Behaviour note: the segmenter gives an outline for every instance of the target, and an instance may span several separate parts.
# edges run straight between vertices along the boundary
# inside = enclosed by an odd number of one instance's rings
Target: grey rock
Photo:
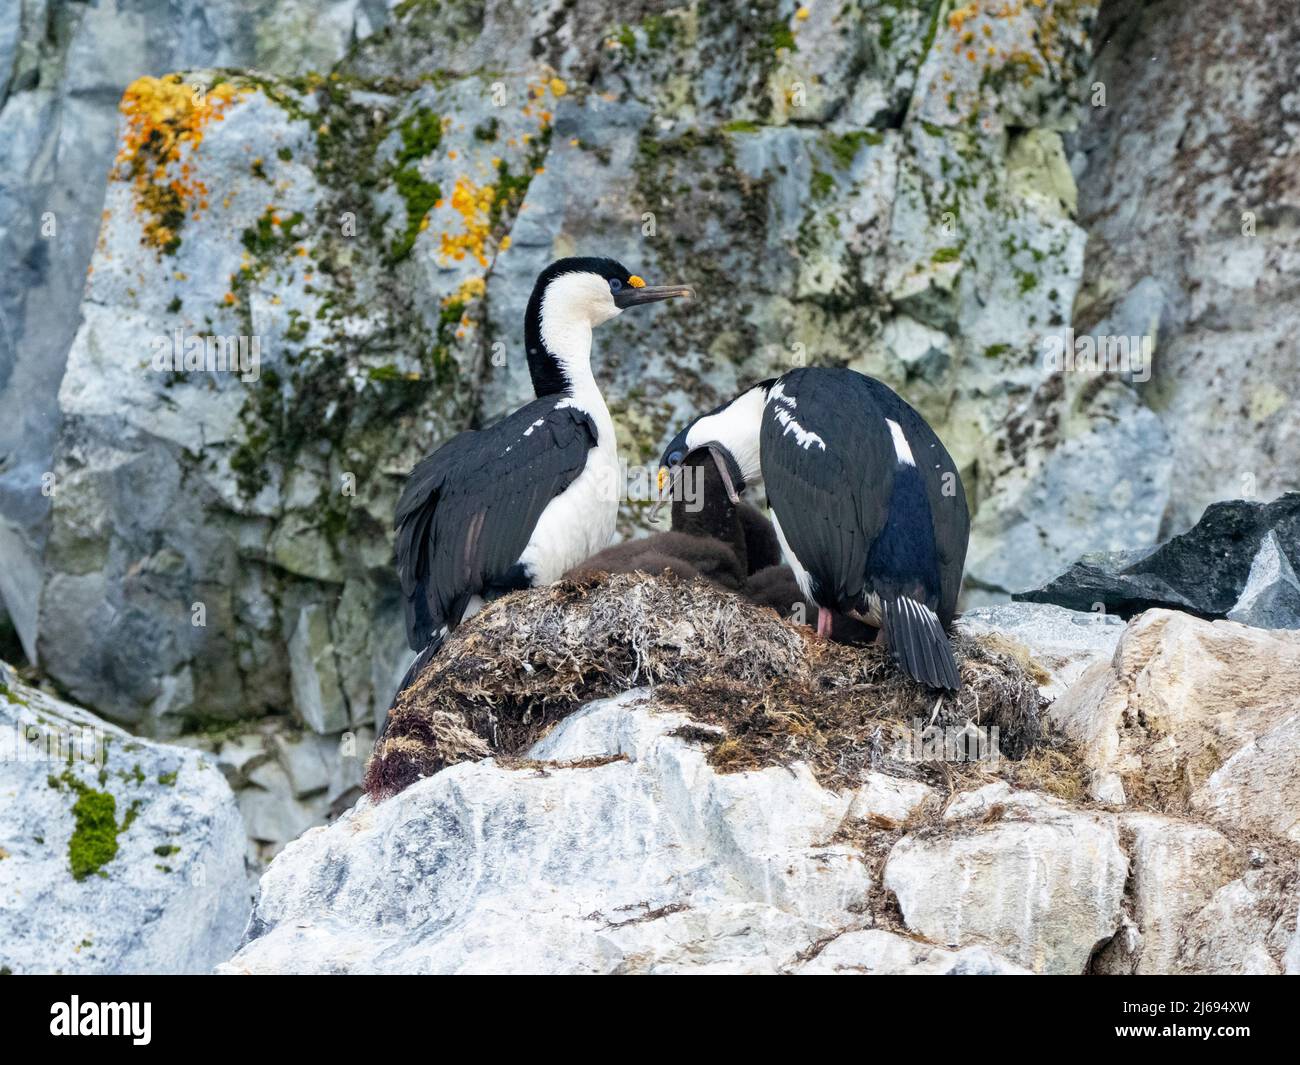
[[[85,310],[59,396],[63,417],[38,649],[48,671],[105,712],[155,734],[178,735],[194,719],[230,721],[293,706],[316,729],[340,732],[387,706],[402,648],[391,598],[391,552],[386,533],[400,480],[427,442],[458,426],[456,386],[415,389],[404,377],[418,369],[440,304],[415,306],[362,259],[386,254],[391,243],[352,243],[336,220],[349,210],[366,226],[373,206],[328,181],[349,185],[319,127],[397,117],[395,101],[341,90],[328,116],[312,117],[317,98],[283,84],[258,78],[225,82],[237,92],[221,122],[209,122],[195,166],[224,195],[208,214],[194,203],[172,256],[143,241],[135,187],[116,172]],[[167,355],[175,333],[242,337],[261,342],[256,374],[175,371],[154,366],[159,342]],[[250,235],[272,226],[256,257],[230,233]],[[393,432],[394,405],[406,408],[405,431]],[[165,551],[150,541],[162,528],[170,530]],[[373,164],[392,181],[388,163]]]
[[[849,818],[877,823],[890,822],[902,825],[939,799],[934,789],[922,782],[869,771],[864,776],[849,811]]]
[[[294,796],[300,798],[325,791],[329,787],[331,775],[331,764],[337,761],[338,740],[327,737],[307,736],[292,738],[277,733],[272,741],[278,760],[288,776]]]
[[[1278,538],[1277,531],[1270,531],[1263,541],[1251,565],[1245,586],[1237,602],[1227,614],[1227,619],[1262,628],[1300,628],[1300,581]]]
[[[1189,954],[1187,928],[1218,890],[1246,870],[1243,850],[1221,833],[1205,825],[1190,824],[1156,814],[1138,813],[1121,815],[1120,824],[1126,836],[1131,865],[1130,886],[1133,909],[1131,921],[1095,958],[1090,971],[1100,974],[1165,974],[1190,971],[1180,965],[1179,954]]]
[[[0,792],[6,811],[0,822],[0,965],[16,973],[191,973],[207,971],[237,946],[250,909],[244,870],[244,834],[233,795],[217,766],[199,752],[138,739],[82,710],[20,683],[9,667],[0,662]],[[106,817],[114,822],[109,844],[102,831]],[[95,838],[105,843],[97,856],[87,849]]]
[[[1107,803],[1132,803],[1207,820],[1268,838],[1300,839],[1300,781],[1294,772],[1300,747],[1300,720],[1293,712],[1300,689],[1300,634],[1293,630],[1266,631],[1226,621],[1209,622],[1178,611],[1149,610],[1127,624],[1111,659],[1092,664],[1048,710],[1073,741],[1080,759],[1091,772],[1091,796]]]
[[[488,761],[459,765],[429,777],[377,807],[364,800],[332,826],[314,830],[287,846],[264,875],[249,940],[221,971],[494,972],[774,972],[796,967],[799,953],[834,930],[859,924],[851,908],[872,878],[851,846],[829,842],[853,798],[821,789],[803,766],[717,776],[706,764],[704,750],[670,734],[684,718],[639,708],[647,693],[635,691],[591,705],[563,722],[529,755],[557,763],[553,768],[508,769]],[[565,769],[566,761],[594,758],[599,764]]]
[[[1037,793],[1015,792],[1001,781],[957,798],[944,814],[950,830],[934,835],[905,836],[891,851],[883,873],[883,885],[896,895],[907,927],[938,943],[951,944],[974,938],[990,946],[1012,962],[1041,973],[1082,973],[1096,945],[1110,938],[1119,927],[1127,867],[1113,816],[1077,810]],[[995,805],[1006,813],[995,819],[988,816]]]
[[[12,78],[20,39],[21,15],[17,18],[7,18],[0,25],[0,107],[5,102]]]
[[[1292,89],[1290,58],[1300,44],[1297,26],[1277,21],[1277,7],[1268,0],[1244,0],[1210,27],[1187,5],[1104,5],[1093,39],[1105,42],[1086,81],[1107,88],[1105,106],[1087,106],[1077,141],[1080,223],[1089,231],[1088,256],[1074,324],[1081,330],[1106,320],[1125,334],[1158,319],[1159,336],[1151,380],[1137,387],[1164,425],[1173,462],[1169,486],[1169,514],[1162,535],[1184,531],[1215,501],[1241,496],[1266,500],[1295,487],[1294,462],[1300,425],[1292,340],[1297,328],[1293,272],[1285,265],[1294,245],[1294,178],[1300,146],[1283,132],[1298,120],[1300,103]],[[1250,158],[1246,183],[1221,163],[1226,144],[1238,158]],[[1230,68],[1233,91],[1224,92],[1214,85],[1215,73]],[[1259,140],[1241,139],[1246,129],[1269,131]]]
[[[812,959],[796,971],[803,975],[861,974],[866,975],[1030,975],[1031,971],[1015,964],[981,946],[972,946],[957,950],[949,950],[881,929],[866,929],[847,932],[835,938]]]
[[[295,707],[307,725],[320,735],[342,732],[349,724],[349,713],[338,678],[334,650],[326,613],[322,607],[314,604],[301,609],[293,634],[287,644]]]
[[[195,734],[179,737],[177,743],[203,751],[213,759],[231,785],[246,825],[248,866],[253,879],[286,843],[311,827],[325,824],[353,805],[360,796],[360,781],[373,744],[373,728],[363,727],[326,737],[304,730],[284,717],[262,720],[247,731],[235,731],[239,726],[231,726],[214,736]]]
[[[0,134],[7,148],[0,164],[0,258],[11,266],[0,279],[0,514],[0,591],[19,630],[28,659],[36,660],[37,597],[51,496],[42,490],[42,477],[51,473],[60,417],[56,397],[78,321],[78,307],[100,224],[106,175],[116,154],[120,93],[134,78],[203,65],[230,67],[253,65],[272,73],[292,74],[334,62],[352,42],[386,22],[386,8],[376,0],[328,0],[323,4],[266,0],[213,2],[147,0],[135,5],[18,3],[0,22]]]
[[[976,608],[963,612],[959,621],[959,629],[972,635],[994,634],[1011,640],[1023,646],[1037,663],[1047,671],[1049,679],[1039,687],[1047,698],[1054,699],[1062,694],[1093,664],[1110,660],[1124,628],[1124,622],[1118,617],[1097,612],[1081,612],[1047,604],[1014,603]]]
[[[0,599],[22,645],[24,653],[29,661],[36,661],[37,607],[41,582],[40,561],[35,551],[19,526],[0,517]]]
[[[1220,888],[1185,926],[1175,967],[1181,972],[1233,975],[1260,975],[1295,974],[1300,934],[1292,922],[1300,909],[1300,895],[1294,883],[1294,861],[1251,870]]]
[[[226,775],[233,788],[244,787],[248,782],[248,773],[273,756],[267,748],[264,735],[260,731],[223,740],[214,755],[218,765]]]
[[[1157,538],[1167,497],[1170,462],[1164,455],[1165,433],[1158,419],[1135,399],[1130,391],[1116,384],[1109,389],[1111,416],[1083,423],[1077,435],[1067,434],[1008,469],[976,512],[967,564],[967,578],[981,588],[1015,593],[1048,579],[1087,550],[1097,551],[1146,546]],[[1088,611],[1101,601],[1109,612],[1114,607],[1104,597],[1039,600]],[[1130,461],[1133,454],[1147,456],[1139,465]]]
[[[328,805],[323,796],[318,795],[315,800],[301,801],[295,797],[293,782],[284,768],[278,762],[266,762],[250,773],[251,786],[237,792],[237,799],[249,840],[256,844],[268,845],[266,850],[255,850],[260,858],[268,857],[312,827],[323,822]]]

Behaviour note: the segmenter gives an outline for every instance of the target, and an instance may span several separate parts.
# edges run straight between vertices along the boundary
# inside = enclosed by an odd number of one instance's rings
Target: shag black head
[[[565,392],[571,385],[565,362],[572,354],[566,347],[577,333],[594,328],[628,308],[676,297],[693,298],[693,290],[687,285],[650,286],[616,260],[600,257],[572,257],[554,261],[539,274],[528,303],[525,321],[525,339],[530,371],[536,394],[540,396]]]

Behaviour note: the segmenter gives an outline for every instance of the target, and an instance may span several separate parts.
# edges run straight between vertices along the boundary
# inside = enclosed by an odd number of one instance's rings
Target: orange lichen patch
[[[457,178],[450,205],[461,217],[464,228],[463,232],[455,234],[445,232],[440,235],[440,254],[447,259],[462,261],[467,254],[471,255],[485,268],[488,264],[484,249],[491,231],[491,209],[495,194],[495,187],[491,185],[478,186],[466,176]]]
[[[1044,65],[1037,56],[1028,50],[1018,49],[1006,54],[1004,58],[1005,65],[1009,67],[1019,67],[1022,73],[1022,82],[1027,83],[1034,78],[1041,76],[1045,73]]]
[[[1096,7],[1088,0],[1057,0],[1049,6],[1045,0],[972,0],[948,13],[941,34],[947,34],[935,44],[979,68],[981,89],[1016,83],[1028,89],[1038,79],[1049,76],[1056,80],[1066,80],[1070,53],[1080,47],[1086,35],[1086,13]],[[995,32],[1000,21],[1008,28],[1000,33]],[[961,104],[950,99],[949,108],[959,108]],[[943,81],[952,81],[950,72],[944,71]]]
[[[966,21],[975,17],[980,13],[980,4],[976,2],[971,2],[960,8],[955,9],[948,17],[948,25],[955,31],[960,31]]]
[[[195,177],[188,158],[202,141],[207,123],[222,120],[226,109],[253,90],[223,83],[208,89],[186,84],[179,73],[158,78],[143,76],[127,87],[119,108],[127,120],[123,146],[117,157],[115,178],[132,182],[136,212],[145,215],[142,241],[160,251],[174,252],[180,243],[178,231],[188,214],[200,212],[209,192],[203,182]]]
[[[473,300],[482,298],[486,292],[486,280],[480,276],[474,276],[463,281],[456,292],[442,299],[441,305],[444,309],[454,305],[464,306]],[[461,322],[465,322],[464,315]]]

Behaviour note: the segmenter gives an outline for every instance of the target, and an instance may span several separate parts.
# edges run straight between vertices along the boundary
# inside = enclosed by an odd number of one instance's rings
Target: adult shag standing
[[[650,286],[611,258],[566,258],[550,264],[538,277],[525,312],[525,346],[536,399],[487,428],[459,433],[418,464],[409,476],[396,510],[396,561],[405,607],[407,639],[418,655],[400,685],[407,687],[453,629],[488,601],[513,590],[547,584],[609,543],[614,531],[619,501],[619,472],[613,423],[590,364],[593,329],[629,308],[693,294],[687,285]]]

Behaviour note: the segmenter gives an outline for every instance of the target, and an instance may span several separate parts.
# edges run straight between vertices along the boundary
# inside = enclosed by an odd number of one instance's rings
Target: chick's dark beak
[[[693,300],[695,295],[692,287],[688,285],[674,285],[652,286],[643,285],[639,287],[626,286],[614,294],[613,298],[616,306],[621,309],[678,297]]]
[[[741,501],[725,457],[720,448],[710,445],[705,445],[719,472],[730,502],[734,505],[738,505]]]

